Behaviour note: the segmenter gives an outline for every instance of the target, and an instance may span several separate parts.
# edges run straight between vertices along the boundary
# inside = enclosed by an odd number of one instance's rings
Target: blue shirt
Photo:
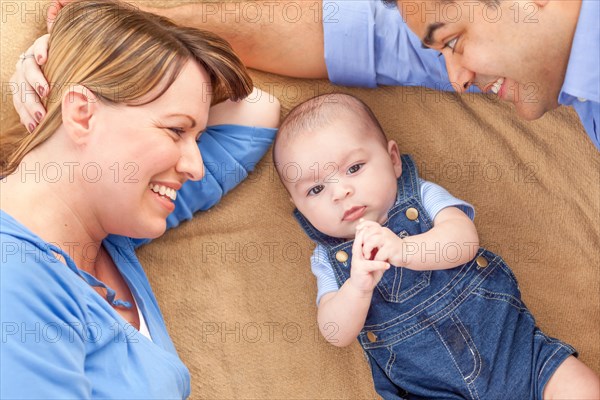
[[[420,179],[420,194],[423,205],[431,220],[433,221],[439,212],[444,208],[453,206],[462,210],[469,218],[474,219],[475,215],[474,209],[472,205],[454,197],[447,190],[436,184]],[[318,244],[315,249],[311,257],[311,269],[316,278],[318,291],[317,296],[317,306],[322,296],[327,293],[337,291],[339,288],[331,265],[328,260],[327,251],[322,245]]]
[[[381,85],[423,86],[443,90],[453,90],[448,77],[444,58],[439,56],[438,52],[422,48],[420,39],[405,24],[397,8],[385,6],[381,0],[323,0],[323,19],[325,58],[330,81],[341,85],[374,87]]]
[[[91,286],[106,286],[77,267],[66,251],[44,241],[5,212],[0,210],[0,318],[2,326],[2,339],[0,343],[0,399],[77,399],[100,398],[131,399],[182,399],[190,395],[190,374],[181,361],[169,336],[155,297],[134,250],[139,245],[148,241],[113,235],[108,236],[103,243],[129,287],[148,326],[152,341],[141,334],[124,320],[107,301],[119,304],[111,288],[106,299],[99,295]],[[246,176],[270,146],[276,130],[270,129],[225,125],[209,128],[203,135],[199,146],[207,164],[207,177],[199,182],[187,181],[178,193],[175,211],[168,217],[167,227],[174,227],[198,210],[209,208]],[[61,254],[67,264],[57,260],[54,254]]]
[[[565,78],[559,97],[559,104],[573,106],[578,114],[586,131],[590,137],[594,145],[600,150],[600,51],[600,3],[596,0],[583,0],[581,6],[578,22],[572,45],[569,61]]]

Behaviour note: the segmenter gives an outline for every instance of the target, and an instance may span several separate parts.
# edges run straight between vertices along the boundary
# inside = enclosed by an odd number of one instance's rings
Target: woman
[[[197,140],[206,138],[212,159],[244,165],[256,163],[269,146],[279,115],[278,104],[263,96],[253,103],[234,103],[252,93],[251,79],[226,42],[211,33],[176,26],[167,20],[111,2],[87,0],[66,5],[54,23],[44,73],[51,85],[45,97],[46,116],[28,133],[21,127],[1,135],[0,240],[2,251],[0,317],[3,329],[0,357],[1,398],[186,398],[190,390],[190,376],[171,343],[155,298],[133,249],[211,204],[237,182],[222,182],[215,170],[200,184],[205,172]],[[229,152],[227,143],[233,143],[244,152]],[[209,107],[226,99],[231,100],[215,106],[209,119]],[[260,125],[264,128],[223,124]]]

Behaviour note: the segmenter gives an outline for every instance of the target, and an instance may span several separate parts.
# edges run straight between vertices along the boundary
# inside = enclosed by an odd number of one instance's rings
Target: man
[[[594,145],[600,150],[600,4],[597,0],[459,0],[381,0],[323,1],[322,6],[318,1],[257,3],[272,6],[254,10],[242,3],[230,7],[201,4],[191,4],[167,10],[153,10],[190,25],[206,27],[226,37],[248,65],[255,68],[287,75],[310,78],[328,78],[334,83],[354,86],[413,85],[445,90],[453,88],[461,93],[475,86],[481,91],[495,93],[500,99],[514,103],[518,114],[525,119],[534,120],[560,105],[570,105],[574,107]],[[421,47],[427,47],[438,51],[425,50]],[[393,9],[398,7],[402,16]]]
[[[450,80],[460,93],[475,84],[483,92],[494,91],[500,99],[514,103],[518,114],[525,119],[534,120],[560,105],[573,105],[594,145],[600,149],[600,3],[596,0],[545,0],[521,1],[505,0],[459,1],[455,2],[434,0],[419,1],[399,0],[397,5],[411,30],[422,39],[423,46],[440,51],[444,55]]]
[[[593,143],[600,151],[600,23],[600,3],[596,0],[418,0],[398,0],[396,4],[402,16],[394,9],[395,0],[370,0],[333,1],[329,0],[270,2],[238,2],[221,4],[197,2],[169,9],[146,9],[169,17],[183,24],[211,30],[225,37],[248,66],[270,72],[304,78],[328,78],[336,84],[374,87],[378,85],[414,85],[446,90],[453,88],[461,93],[476,86],[482,91],[496,93],[500,99],[513,102],[519,115],[526,119],[536,119],[560,105],[573,105]],[[71,0],[55,0],[49,10],[49,24],[62,4]],[[439,51],[425,50],[422,45]]]

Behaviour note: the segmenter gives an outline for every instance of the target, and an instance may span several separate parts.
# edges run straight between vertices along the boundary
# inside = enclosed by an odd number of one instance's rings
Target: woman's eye
[[[180,128],[172,127],[170,127],[167,129],[179,136],[184,135],[182,134],[186,131],[184,129]]]
[[[351,166],[348,170],[348,174],[353,174],[357,172],[363,167],[364,163],[360,163],[362,164],[356,164]]]
[[[318,185],[309,189],[307,195],[309,196],[313,195],[312,196],[319,194],[324,188],[324,186],[322,185]]]

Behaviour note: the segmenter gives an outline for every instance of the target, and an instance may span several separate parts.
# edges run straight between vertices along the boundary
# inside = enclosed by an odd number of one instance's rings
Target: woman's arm
[[[280,103],[277,98],[255,87],[253,91],[245,100],[237,102],[229,100],[211,107],[209,113],[208,126],[227,125],[234,125],[255,126],[267,128],[278,128],[280,119]]]

